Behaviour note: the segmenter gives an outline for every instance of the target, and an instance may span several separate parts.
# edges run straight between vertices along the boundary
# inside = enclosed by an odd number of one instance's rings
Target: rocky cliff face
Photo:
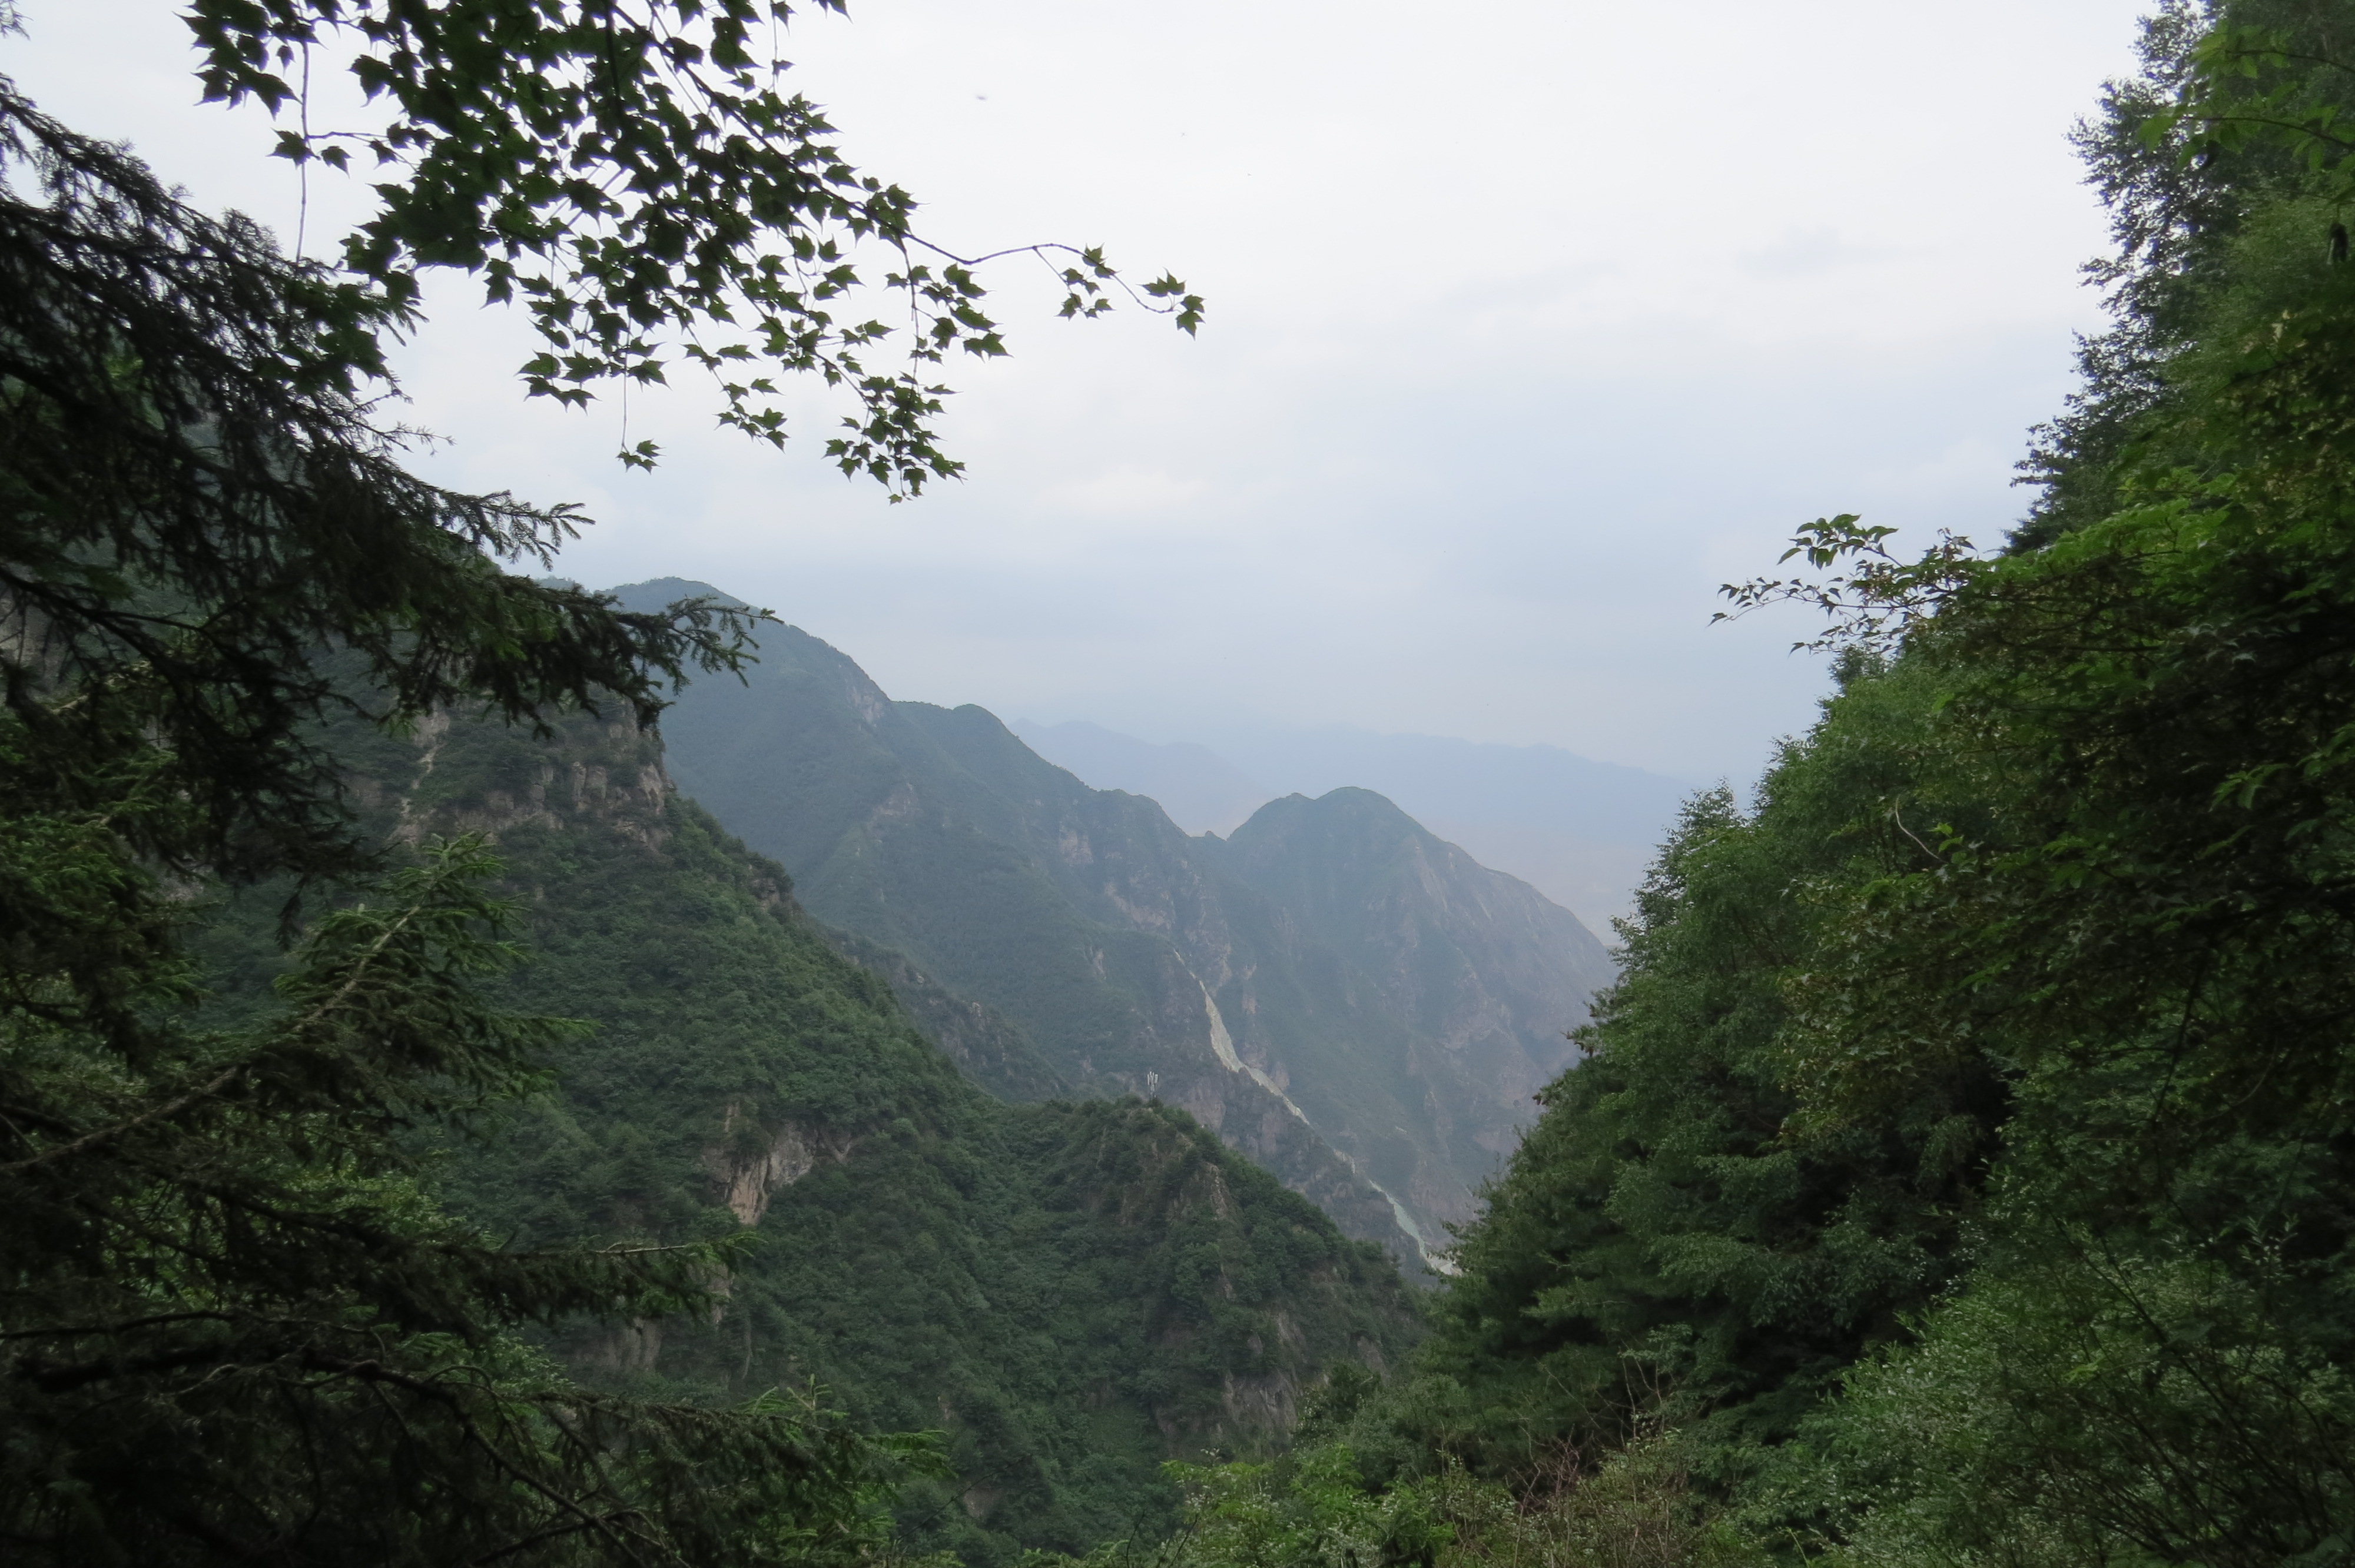
[[[932,983],[1016,1027],[1059,1080],[1083,1094],[1131,1093],[1178,1105],[1332,1214],[1347,1232],[1413,1257],[1444,1243],[1444,1224],[1469,1216],[1474,1189],[1514,1142],[1533,1089],[1570,1060],[1563,1032],[1583,1021],[1585,996],[1609,974],[1602,947],[1567,913],[1433,837],[1378,796],[1359,790],[1273,803],[1227,842],[1186,836],[1151,800],[1092,789],[1039,758],[985,710],[893,702],[848,659],[805,632],[768,629],[749,684],[711,681],[689,689],[663,722],[677,782],[752,847],[784,863],[804,902],[823,919],[903,956]],[[663,603],[700,588],[670,582],[623,591],[627,602]]]

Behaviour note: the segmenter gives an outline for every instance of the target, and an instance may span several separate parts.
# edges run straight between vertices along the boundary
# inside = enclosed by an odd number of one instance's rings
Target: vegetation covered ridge
[[[908,1484],[893,1505],[905,1547],[996,1564],[1036,1547],[1070,1551],[1175,1520],[1176,1494],[1157,1467],[1214,1450],[1273,1453],[1327,1362],[1395,1366],[1420,1335],[1419,1306],[1391,1264],[1171,1107],[1136,1099],[1010,1104],[985,1093],[910,1023],[884,975],[854,963],[796,904],[782,869],[750,853],[669,787],[655,732],[577,715],[542,742],[496,725],[450,723],[421,747],[375,741],[365,775],[377,821],[397,835],[466,826],[494,832],[534,959],[500,984],[507,1006],[564,1012],[589,1026],[544,1090],[510,1106],[492,1137],[448,1141],[436,1164],[453,1209],[518,1247],[738,1244],[702,1312],[565,1325],[547,1343],[586,1381],[644,1397],[721,1405],[815,1383],[863,1430],[942,1432],[944,1471]]]
[[[446,490],[402,466],[413,433],[385,426],[386,342],[419,323],[419,270],[456,265],[522,297],[568,362],[526,367],[536,390],[565,397],[606,376],[657,376],[656,321],[688,336],[766,291],[767,344],[717,352],[791,368],[859,375],[804,296],[747,249],[773,244],[840,273],[828,224],[905,241],[904,199],[806,145],[823,124],[746,75],[747,5],[545,6],[199,4],[190,9],[216,97],[291,102],[290,63],[333,49],[388,101],[378,214],[334,268],[287,260],[255,224],[197,213],[123,151],[59,126],[0,80],[0,1549],[26,1563],[877,1563],[900,1557],[891,1505],[908,1481],[957,1478],[957,1428],[890,1437],[823,1404],[800,1375],[750,1393],[658,1380],[660,1330],[680,1321],[719,1327],[754,1253],[762,1180],[744,1181],[722,1107],[695,1190],[731,1200],[673,1234],[663,1223],[692,1208],[629,1139],[594,1193],[621,1234],[582,1235],[559,1203],[496,1235],[447,1201],[469,1172],[487,1213],[489,1151],[543,1113],[581,1021],[511,1008],[531,906],[502,895],[489,836],[548,830],[549,799],[597,802],[638,853],[729,851],[627,751],[683,671],[734,667],[751,613],[693,601],[638,611],[535,575],[586,521],[574,508]],[[1160,1108],[1036,1113],[1026,1149],[1065,1183],[1048,1250],[1096,1264],[1118,1287],[1175,1270],[1182,1295],[1212,1277],[1256,1309],[1277,1262],[1218,1244],[1257,1222],[1321,1283],[1367,1286],[1369,1350],[1410,1324],[1395,1277]],[[797,927],[753,952],[803,1057],[864,1045],[908,1073],[892,1120],[939,1126],[973,1094],[896,1016],[888,991]],[[858,384],[868,418],[833,455],[904,491],[950,469],[923,434],[931,392],[889,375]],[[584,724],[618,749],[543,779],[464,744],[470,726],[552,739]],[[929,281],[919,268],[897,282],[957,317],[912,350],[919,364],[970,329],[998,353],[967,274]],[[1155,1389],[1178,1439],[1201,1403],[1177,1374]],[[1133,1364],[1163,1372],[1194,1343],[1181,1319]],[[281,151],[341,167],[343,149],[307,123]],[[611,217],[659,231],[617,252],[584,232]],[[547,172],[629,166],[630,196],[591,175],[550,193]],[[1084,1239],[1106,1201],[1128,1274]],[[601,94],[627,83],[630,132],[613,136]],[[738,904],[781,901],[782,884],[751,874]],[[858,1097],[874,1083],[820,1072],[818,1089]],[[1209,1207],[1209,1238],[1160,1223]],[[709,885],[668,886],[690,906],[727,905]],[[800,182],[795,149],[829,160],[815,185]],[[659,188],[669,176],[709,181],[683,203]],[[1083,313],[1108,271],[1071,277]],[[762,1171],[796,1162],[773,1141]]]

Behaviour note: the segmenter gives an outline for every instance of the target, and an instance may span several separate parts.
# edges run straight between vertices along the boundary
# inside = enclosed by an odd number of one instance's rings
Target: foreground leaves
[[[660,383],[674,358],[711,372],[725,397],[721,423],[776,445],[786,438],[778,373],[807,375],[853,394],[858,408],[825,450],[846,473],[867,473],[901,495],[960,471],[933,436],[947,387],[930,379],[952,352],[991,358],[1007,352],[978,274],[984,261],[1026,254],[1047,265],[1065,291],[1062,316],[1101,315],[1118,293],[1195,333],[1205,304],[1169,274],[1135,289],[1095,249],[1050,243],[963,258],[919,234],[914,199],[847,163],[819,107],[783,85],[789,62],[772,58],[792,10],[781,0],[462,0],[429,6],[370,0],[191,0],[186,17],[203,54],[207,96],[289,112],[278,154],[343,171],[357,153],[374,162],[380,208],[344,242],[350,308],[396,330],[412,322],[421,268],[455,267],[481,275],[488,299],[522,304],[544,344],[520,369],[529,394],[581,405],[601,383]],[[349,69],[381,122],[366,129],[314,126],[307,104],[314,54]],[[868,281],[880,281],[903,324],[859,316]],[[623,463],[650,467],[657,453],[645,442],[622,451]],[[890,260],[879,281],[858,255],[878,245]]]

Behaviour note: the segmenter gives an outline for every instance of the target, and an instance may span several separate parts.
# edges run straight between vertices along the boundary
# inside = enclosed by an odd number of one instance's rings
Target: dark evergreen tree
[[[710,1250],[512,1253],[443,1214],[417,1190],[403,1133],[511,1092],[564,1026],[489,1008],[475,986],[514,958],[482,848],[459,841],[390,868],[350,823],[320,724],[340,711],[395,727],[456,703],[521,721],[570,704],[653,714],[662,675],[732,658],[725,620],[696,606],[640,617],[501,567],[545,557],[569,515],[421,483],[398,467],[398,441],[369,420],[377,345],[343,291],[279,259],[251,226],[193,214],[120,153],[68,132],[9,93],[0,117],[0,1538],[13,1562],[453,1563],[490,1559],[745,1562],[860,1555],[876,1541],[870,1497],[892,1454],[792,1407],[724,1413],[630,1404],[582,1390],[513,1336],[514,1326],[581,1311],[659,1313],[698,1301],[719,1255]],[[301,892],[336,880],[339,905],[309,929],[269,1009],[235,1023],[210,1013],[185,939],[217,887],[270,878]]]

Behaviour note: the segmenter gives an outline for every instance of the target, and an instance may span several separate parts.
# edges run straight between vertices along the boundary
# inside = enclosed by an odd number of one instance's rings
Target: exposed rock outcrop
[[[720,1142],[704,1150],[703,1164],[721,1187],[723,1203],[745,1227],[758,1225],[775,1192],[809,1174],[823,1160],[839,1163],[847,1160],[857,1141],[849,1136],[790,1121],[768,1135],[743,1124],[739,1106],[731,1102],[724,1114]]]

